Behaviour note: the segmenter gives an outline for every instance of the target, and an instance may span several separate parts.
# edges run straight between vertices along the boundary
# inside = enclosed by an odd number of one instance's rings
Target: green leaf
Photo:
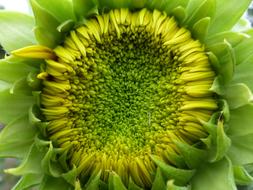
[[[121,180],[121,179],[116,173],[112,171],[111,173],[110,171],[109,178],[109,190],[127,190],[122,181]]]
[[[249,174],[243,166],[234,166],[233,169],[235,179],[236,183],[236,184],[243,185],[248,185],[252,184],[253,181],[253,177]]]
[[[60,22],[44,8],[40,6],[37,2],[37,0],[30,0],[31,4],[34,14],[36,23],[35,34],[36,38],[40,44],[53,48],[57,45],[62,41],[63,37],[61,33],[57,31],[57,28],[60,24]]]
[[[173,179],[171,180],[175,180],[175,184],[180,185],[184,185],[188,183],[194,174],[195,172],[195,170],[188,170],[176,168],[165,163],[154,156],[152,156],[152,160],[160,167],[161,171],[164,176],[166,180]]]
[[[204,18],[203,18],[198,21],[193,25],[192,32],[193,37],[200,40],[200,41],[204,41],[205,38],[207,33],[210,22],[210,17],[206,17]]]
[[[196,6],[193,12],[191,13],[187,12],[187,16],[188,15],[190,16],[186,19],[185,24],[190,27],[190,28],[194,26],[194,24],[198,22],[200,20],[206,17],[208,17],[212,18],[215,12],[216,6],[216,0],[205,0],[200,3],[200,4],[194,6]],[[190,10],[188,9],[187,9],[188,11]],[[197,2],[196,0],[195,2]]]
[[[230,85],[226,88],[224,97],[227,101],[230,109],[235,109],[245,105],[249,103],[253,100],[253,98],[252,94],[250,90],[245,84],[241,83],[236,83],[238,84],[232,84]]]
[[[10,94],[9,90],[5,90],[5,91],[0,92],[0,103],[1,101],[0,108],[0,121],[4,123],[4,124],[8,124],[8,123],[16,118],[21,115],[23,115],[28,112],[30,106],[34,104],[35,102],[34,98],[33,96],[29,96],[17,94]]]
[[[229,123],[228,122],[229,127],[227,133],[230,138],[232,142],[232,146],[230,148],[228,153],[233,163],[238,164],[238,165],[252,163],[253,157],[253,147],[249,145],[253,144],[253,128],[252,124],[253,120],[253,117],[251,117],[253,114],[253,105],[249,103],[249,105],[244,106],[234,110],[231,110],[231,114],[230,115],[231,117]]]
[[[68,0],[35,0],[37,4],[38,4],[43,8],[46,10],[61,23],[65,21],[70,19],[72,20],[76,20],[75,15],[73,10],[73,6],[72,1]]]
[[[0,157],[24,157],[27,153],[34,140],[34,139],[36,132],[36,128],[34,128],[29,122],[28,117],[29,116],[25,115],[15,119],[15,120],[4,127],[0,134]]]
[[[212,18],[212,20],[209,31],[210,36],[211,35],[220,32],[227,31],[225,30],[230,30],[237,22],[241,17],[243,14],[247,9],[251,2],[251,0],[247,0],[241,1],[238,4],[238,0],[216,0],[217,7],[216,9],[216,13],[213,20]]]
[[[17,168],[13,168],[5,170],[8,173],[15,175],[33,174],[39,174],[43,173],[42,170],[41,165],[41,161],[45,154],[45,151],[43,150],[39,150],[37,146],[34,144],[33,144],[30,149],[30,150],[22,162]]]
[[[150,190],[166,190],[166,185],[161,172],[160,168],[158,167],[156,171],[155,179],[154,180],[152,185],[152,189]]]
[[[28,174],[24,175],[12,189],[13,190],[24,190],[29,189],[37,185],[42,181],[43,175],[39,174]]]
[[[231,162],[228,159],[224,158],[224,159],[214,163],[206,165],[196,171],[198,172],[196,173],[191,181],[191,185],[193,190],[203,190],[203,186],[205,190],[235,190],[237,189],[234,182],[232,166]]]
[[[49,176],[45,176],[43,179],[43,180],[39,188],[39,190],[69,190],[74,188],[66,182],[63,178],[56,178]]]
[[[0,34],[0,44],[3,46],[6,51],[10,52],[12,51],[29,45],[36,44],[36,41],[34,37],[33,32],[32,30],[34,26],[34,22],[33,18],[27,15],[21,13],[5,11],[0,11],[0,29],[1,27]]]
[[[205,44],[206,42],[207,46],[211,46],[215,44],[224,42],[224,40],[226,40],[230,43],[232,47],[236,47],[241,42],[246,39],[250,37],[249,36],[243,33],[240,33],[231,31],[227,31],[225,32],[217,33],[217,34],[210,36],[212,37],[208,36],[209,37],[205,40]]]

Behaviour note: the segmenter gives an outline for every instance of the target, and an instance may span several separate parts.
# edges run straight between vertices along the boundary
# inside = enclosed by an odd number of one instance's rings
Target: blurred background
[[[4,169],[8,168],[15,167],[18,165],[18,161],[14,159],[6,159],[0,158],[0,190],[11,190],[11,189],[15,184],[19,178],[14,176],[10,175],[4,173]],[[16,11],[21,12],[28,14],[32,14],[32,12],[29,6],[29,0],[0,0],[0,10]],[[243,18],[247,20],[240,22],[239,26],[238,26],[233,29],[237,30],[240,30],[240,26],[244,25],[242,26],[249,28],[253,26],[253,3],[252,3],[249,8],[247,12],[244,14]],[[253,185],[251,186],[242,186],[238,187],[238,190],[253,190]],[[4,57],[5,53],[0,44],[0,59]],[[0,124],[0,131],[4,126]]]

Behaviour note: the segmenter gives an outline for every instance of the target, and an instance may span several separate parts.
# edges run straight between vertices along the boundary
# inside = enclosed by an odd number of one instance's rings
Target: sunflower
[[[15,168],[6,169],[5,172],[22,177],[13,190],[23,190],[37,187],[41,190],[87,190],[103,189],[116,190],[188,190],[235,190],[237,185],[248,185],[252,183],[253,139],[252,71],[253,38],[251,30],[236,31],[232,30],[252,0],[244,0],[239,3],[235,0],[109,0],[30,0],[34,18],[20,13],[0,11],[0,43],[10,55],[0,61],[0,120],[5,126],[0,135],[0,156],[20,158],[20,165]]]

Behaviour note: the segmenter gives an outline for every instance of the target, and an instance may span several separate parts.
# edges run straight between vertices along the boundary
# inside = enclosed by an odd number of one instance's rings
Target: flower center
[[[46,60],[46,67],[39,76],[43,78],[42,109],[44,115],[49,124],[47,132],[50,138],[57,146],[68,149],[69,164],[76,166],[81,177],[85,178],[96,172],[102,171],[101,179],[108,180],[108,171],[112,170],[118,173],[126,185],[130,178],[137,184],[143,187],[150,187],[156,167],[149,155],[156,155],[170,165],[178,166],[173,157],[180,154],[174,141],[179,141],[192,145],[208,134],[201,125],[201,121],[208,121],[213,111],[217,109],[217,103],[209,89],[213,82],[215,75],[209,63],[204,48],[200,42],[192,39],[189,30],[178,27],[175,19],[157,11],[150,12],[145,9],[137,12],[130,12],[125,9],[117,9],[90,19],[82,26],[70,32],[63,45],[55,48],[57,60]]]

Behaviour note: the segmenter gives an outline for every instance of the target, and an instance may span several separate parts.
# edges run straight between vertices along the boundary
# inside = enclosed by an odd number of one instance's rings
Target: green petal
[[[11,93],[7,90],[0,92],[0,103],[1,101],[0,108],[0,121],[6,124],[13,120],[19,116],[24,114],[24,113],[28,112],[30,106],[31,107],[35,102],[34,97],[32,96],[21,95],[13,94],[9,94]]]
[[[253,146],[249,146],[253,144],[253,127],[252,125],[253,121],[253,117],[251,117],[253,114],[253,105],[249,103],[249,105],[244,106],[235,110],[231,110],[229,126],[227,133],[230,138],[232,142],[232,146],[230,148],[228,153],[233,163],[240,165],[241,164],[245,164],[252,163],[253,157]]]
[[[173,18],[174,16],[176,20],[177,18],[177,21],[181,24],[186,17],[186,13],[187,15],[185,8],[184,8],[180,6],[179,6],[175,8],[174,8],[171,13],[172,16],[173,14]]]
[[[251,117],[253,114],[253,106],[251,103],[240,108],[233,110],[230,111],[230,119],[229,124],[228,122],[229,127],[226,133],[230,136],[232,137],[235,136],[242,136],[253,133],[253,124],[252,126],[253,121],[253,117]]]
[[[11,88],[11,84],[4,81],[1,81],[0,79],[0,92],[3,91],[4,91]]]
[[[193,6],[195,6],[195,8],[193,12],[191,10],[187,9],[189,11],[187,12],[189,16],[186,20],[185,23],[188,27],[192,28],[196,22],[197,22],[203,18],[208,17],[212,18],[215,12],[216,6],[216,0],[204,0],[206,1],[202,1],[201,4],[197,4]],[[195,1],[193,2],[198,3],[198,1]]]
[[[101,172],[100,172],[95,176],[91,176],[91,177],[87,183],[85,189],[86,190],[95,190],[99,189],[100,178]]]
[[[13,168],[5,170],[8,173],[15,175],[33,174],[39,174],[43,173],[42,170],[41,165],[41,161],[45,154],[45,150],[39,150],[37,146],[34,144],[33,144],[28,153],[22,162],[17,168]]]
[[[98,12],[97,7],[98,9],[97,4],[95,0],[73,0],[73,5],[74,9],[77,19],[82,20],[87,17],[93,14],[94,13]]]
[[[248,61],[242,64],[238,65],[237,66],[235,69],[235,74],[233,79],[233,83],[245,83],[252,91],[253,89],[253,77],[252,73],[253,69],[253,65],[251,61],[248,60]],[[251,49],[250,47],[249,49]]]
[[[68,172],[61,175],[68,183],[74,186],[78,175],[76,167],[74,165],[73,169],[68,171]]]
[[[153,161],[160,167],[161,171],[163,174],[166,180],[171,179],[175,180],[175,184],[179,185],[183,185],[187,184],[194,174],[195,172],[195,170],[188,170],[176,168],[169,165],[160,160],[154,156],[152,156]]]
[[[74,189],[62,178],[56,178],[49,176],[45,176],[43,179],[43,180],[39,188],[41,190],[67,190]]]
[[[4,128],[1,132],[0,135],[0,156],[3,157],[22,157],[26,155],[28,151],[34,140],[34,137],[36,133],[36,129],[32,126],[29,123],[28,116],[26,115],[21,117],[20,117],[6,126]]]
[[[215,113],[207,124],[203,122],[203,126],[210,134],[206,139],[202,139],[202,140],[208,147],[210,149],[209,154],[209,161],[211,162],[215,162],[220,160],[226,155],[228,150],[231,145],[231,141],[224,131],[223,121],[221,120],[220,119],[220,113]],[[217,116],[219,120],[217,124]],[[215,125],[214,123],[215,121]]]
[[[131,178],[130,178],[128,186],[128,190],[142,190],[144,189],[140,187],[135,184]]]
[[[34,14],[36,23],[35,34],[36,38],[40,44],[41,44],[52,48],[61,43],[63,37],[61,33],[57,31],[57,28],[60,24],[60,22],[51,14],[44,8],[40,6],[37,2],[37,0],[30,0],[31,4]]]
[[[31,96],[32,94],[32,88],[28,85],[27,78],[25,77],[23,78],[22,78],[14,82],[10,89],[10,93],[13,94],[20,95],[18,94],[23,95]]]
[[[188,167],[192,169],[197,168],[200,164],[200,163],[204,162],[207,156],[207,155],[206,151],[201,150],[196,148],[192,146],[187,144],[188,143],[184,143],[177,141],[175,143],[177,146],[180,152],[183,156],[186,163]]]
[[[241,17],[243,14],[247,9],[251,2],[251,0],[247,0],[241,1],[238,4],[238,0],[216,0],[217,7],[216,9],[216,13],[213,20],[212,21],[210,26],[209,33],[211,35],[220,32],[224,31],[229,30],[234,26]]]
[[[25,64],[25,60],[11,57],[1,60],[0,61],[0,80],[3,80],[7,82],[12,83],[15,81],[20,79],[26,76],[29,72],[37,70],[36,69],[36,68],[29,66],[26,62]],[[12,60],[16,59],[16,61],[15,62]]]
[[[56,159],[56,152],[53,148],[53,146],[51,142],[50,142],[48,151],[47,152],[43,159],[42,158],[41,164],[43,171],[47,174],[54,177],[58,177],[63,173],[62,168],[59,164]]]
[[[165,12],[169,15],[170,15],[171,11],[176,8],[179,7],[181,7],[186,8],[188,4],[189,0],[169,0],[169,1],[166,5],[164,9]]]
[[[248,35],[244,34],[245,33],[240,33],[231,31],[228,31],[219,33],[216,34],[211,36],[211,38],[209,35],[205,41],[205,44],[207,44],[207,46],[211,46],[215,44],[224,42],[224,40],[227,40],[231,45],[233,47],[237,46],[239,43],[248,38]]]
[[[232,165],[230,161],[228,159],[224,158],[224,159],[214,163],[206,165],[199,169],[191,181],[192,189],[195,190],[203,190],[203,186],[205,190],[235,190],[237,189],[235,185],[233,176]]]
[[[33,72],[29,72],[28,76],[27,74],[26,80],[27,84],[34,90],[32,91],[40,90],[41,88],[41,82],[42,82],[41,80],[37,78],[38,72],[36,71],[31,71]]]
[[[214,159],[211,161],[217,161],[222,159],[226,154],[228,150],[231,145],[231,141],[229,137],[228,137],[224,131],[224,127],[221,121],[218,121],[217,128],[216,146],[216,153]]]
[[[167,189],[165,190],[191,190],[191,188],[189,187],[183,187],[174,185],[174,184],[173,180],[171,180],[167,182]]]
[[[131,3],[132,0],[98,0],[99,7],[102,11],[107,9],[124,8],[134,8],[136,2]],[[142,1],[138,2],[137,3],[137,4],[140,3],[144,2]]]
[[[230,109],[235,109],[245,105],[249,103],[253,100],[253,96],[250,90],[245,84],[241,83],[236,83],[238,84],[232,84],[226,88],[228,89],[225,90],[225,94],[224,96],[227,101],[229,105]]]
[[[188,0],[187,9],[187,13],[188,15],[192,15],[198,8],[199,10],[199,7],[203,4],[203,0]]]
[[[69,32],[73,27],[74,29],[75,23],[74,21],[69,19],[70,20],[67,20],[59,25],[57,28],[57,32],[58,31],[62,33],[64,33]]]
[[[65,21],[70,19],[72,20],[76,20],[73,9],[73,6],[72,1],[66,0],[42,0],[44,1],[39,0],[35,0],[37,4],[38,4],[43,8],[45,9],[61,23]]]
[[[240,32],[246,31],[251,29],[251,24],[249,20],[245,18],[242,17],[236,24],[232,29],[233,31]]]
[[[201,19],[193,25],[192,32],[193,37],[199,39],[200,41],[204,41],[205,38],[207,33],[210,22],[210,17],[206,17]]]
[[[234,73],[236,60],[235,59],[235,54],[233,49],[230,43],[225,40],[223,43],[216,44],[212,46],[210,46],[207,48],[213,52],[217,57],[221,58],[219,60],[220,67],[219,72],[218,74],[220,75],[220,81],[219,81],[222,85],[226,85],[230,83],[233,77]]]
[[[0,11],[0,29],[1,27],[0,34],[0,43],[4,48],[6,51],[10,52],[16,49],[22,48],[22,47],[34,44],[36,43],[32,30],[34,26],[34,22],[33,18],[27,15],[21,13],[2,11]]]
[[[251,47],[253,42],[253,38],[252,35],[250,36],[247,37],[249,38],[244,39],[241,43],[237,45],[234,49],[236,57],[236,62],[237,66],[238,64],[242,64],[246,63],[246,64],[252,60],[253,56],[253,49],[248,47]]]
[[[116,173],[112,171],[111,173],[110,171],[109,180],[109,190],[127,190],[122,181],[121,180],[121,179]]]
[[[26,174],[28,175],[24,175],[12,189],[13,190],[22,190],[29,189],[37,185],[42,181],[43,175],[39,174]]]

